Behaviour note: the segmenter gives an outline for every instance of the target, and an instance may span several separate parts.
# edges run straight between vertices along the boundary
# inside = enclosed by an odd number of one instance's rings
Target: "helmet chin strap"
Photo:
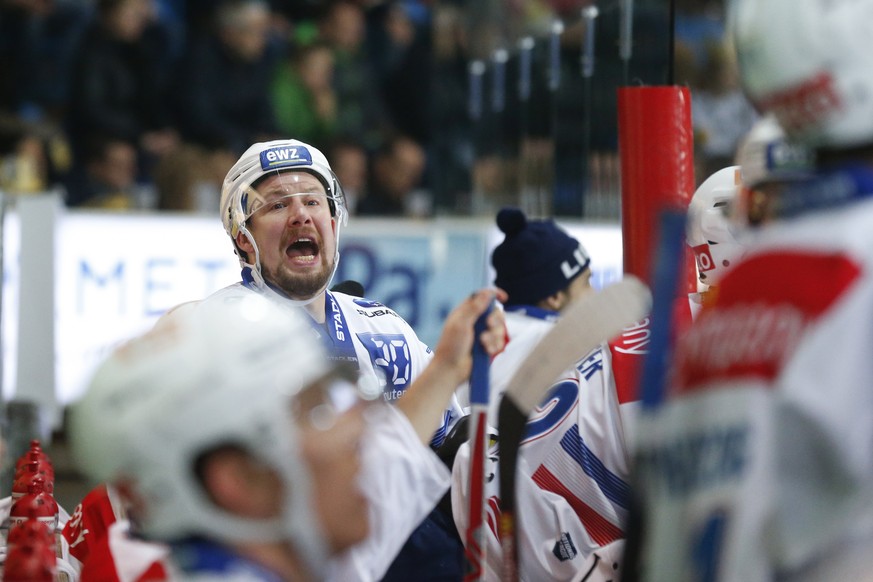
[[[238,251],[242,268],[244,281],[249,282],[255,287],[266,294],[281,298],[299,307],[305,306],[315,301],[329,288],[335,276],[339,262],[339,227],[337,224],[336,241],[336,248],[332,270],[324,285],[308,299],[296,299],[289,296],[285,291],[265,280],[261,271],[259,249],[257,244],[245,226],[241,226],[239,230],[249,241],[254,250],[254,263],[248,263]]]

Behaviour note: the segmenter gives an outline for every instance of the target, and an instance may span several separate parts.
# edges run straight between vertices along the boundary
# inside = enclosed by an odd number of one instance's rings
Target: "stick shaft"
[[[489,356],[479,340],[479,336],[487,327],[486,320],[493,306],[484,312],[473,327],[475,333],[472,352],[473,364],[470,379],[471,422],[470,429],[472,435],[468,495],[468,526],[465,535],[465,553],[467,560],[467,568],[464,578],[465,582],[484,580],[485,562],[485,463],[488,445],[487,415],[490,392]]]

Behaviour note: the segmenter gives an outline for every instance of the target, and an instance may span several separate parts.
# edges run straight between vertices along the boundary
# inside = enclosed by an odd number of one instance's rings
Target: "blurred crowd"
[[[66,205],[122,209],[215,210],[224,173],[250,142],[291,135],[329,151],[355,211],[390,215],[407,214],[403,196],[424,186],[430,127],[427,116],[431,8],[419,2],[295,1],[231,0],[3,0],[0,5],[0,151],[3,162],[0,189],[32,193],[61,187]],[[412,195],[413,213],[428,214],[432,201]]]
[[[619,192],[615,90],[623,81],[615,47],[618,10],[602,5],[593,95],[579,73],[579,53],[586,30],[578,11],[590,2],[537,0],[512,4],[455,0],[0,0],[0,191],[35,192],[58,189],[69,207],[214,212],[225,171],[250,142],[292,136],[324,150],[345,188],[352,214],[399,216],[462,215],[493,210],[476,204],[477,191],[500,203],[520,201],[498,197],[504,194],[547,197],[541,214],[617,216]],[[735,81],[735,63],[727,62],[720,2],[680,2],[677,15],[676,82],[692,86],[700,178],[720,166],[755,118]],[[665,38],[662,1],[652,0],[636,7],[634,79],[655,84],[664,82]],[[492,48],[524,35],[536,37],[529,97],[518,98],[518,50],[512,47],[506,67],[505,107],[495,105]],[[562,87],[549,93],[548,29],[557,17],[566,23],[561,41]],[[486,64],[481,119],[471,118],[469,63],[477,57]],[[522,22],[510,31],[504,22]]]

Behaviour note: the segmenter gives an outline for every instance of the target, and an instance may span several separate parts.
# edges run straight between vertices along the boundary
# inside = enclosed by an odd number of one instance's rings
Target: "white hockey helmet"
[[[146,534],[164,541],[199,535],[225,542],[289,540],[314,574],[322,570],[328,554],[327,543],[313,508],[310,477],[306,463],[301,459],[292,407],[295,396],[329,373],[330,364],[301,311],[257,295],[222,302],[204,303],[175,313],[159,326],[119,348],[98,368],[84,397],[71,407],[70,429],[73,454],[79,467],[95,482],[131,481],[143,504],[136,520]],[[281,518],[249,520],[215,506],[194,473],[195,463],[203,454],[224,445],[238,446],[265,462],[279,474],[285,486]]]
[[[317,177],[324,187],[336,225],[336,247],[333,270],[322,291],[328,287],[338,266],[340,229],[347,224],[348,216],[343,190],[327,159],[320,150],[297,140],[290,139],[256,143],[247,149],[227,174],[223,182],[220,201],[221,218],[225,230],[231,239],[243,270],[243,279],[249,281],[261,289],[267,288],[261,273],[259,251],[258,247],[246,224],[250,216],[262,206],[263,200],[256,189],[257,183],[267,175],[290,171],[305,171]],[[248,257],[237,245],[236,238],[239,233],[243,234],[254,247],[254,257]],[[320,294],[316,293],[310,299],[294,302],[305,305]]]
[[[734,31],[742,82],[747,95],[761,112],[772,112],[790,137],[812,147],[844,148],[873,143],[873,52],[869,48],[873,35],[873,2],[866,0],[841,0],[834,2],[782,0],[739,0],[730,4],[729,24]]]
[[[699,281],[707,285],[714,285],[718,281],[729,266],[741,257],[744,249],[734,236],[731,216],[733,205],[737,199],[742,187],[740,166],[730,166],[717,171],[708,177],[696,190],[689,205],[687,222],[686,237],[687,244],[692,248],[696,261]]]

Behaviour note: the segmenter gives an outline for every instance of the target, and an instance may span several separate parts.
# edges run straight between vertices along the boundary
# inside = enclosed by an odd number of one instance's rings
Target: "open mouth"
[[[319,246],[313,239],[307,238],[300,238],[291,243],[286,249],[286,255],[290,258],[302,261],[311,261],[315,259],[319,252]]]

